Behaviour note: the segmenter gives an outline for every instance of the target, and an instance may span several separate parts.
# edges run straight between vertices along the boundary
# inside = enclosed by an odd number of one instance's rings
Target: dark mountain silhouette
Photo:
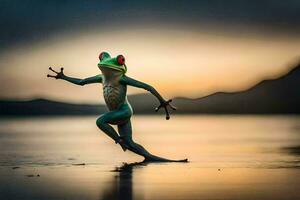
[[[183,98],[175,98],[173,101],[174,105],[178,107],[177,113],[193,113],[230,114],[300,114],[300,65],[299,65],[285,75],[277,79],[269,80],[264,80],[248,90],[240,92],[226,93],[220,92],[204,97],[195,99]],[[4,100],[0,101],[0,115],[87,115],[100,114],[108,110],[102,105],[72,104],[53,101],[42,99],[37,99],[30,101],[14,101]],[[140,114],[154,114],[154,108],[160,103],[150,94],[138,94],[134,95],[130,95],[128,98],[133,107],[135,113]]]
[[[204,97],[195,99],[183,98],[175,98],[173,101],[174,105],[178,107],[177,113],[210,113],[221,114],[225,113],[240,114],[252,114],[292,113],[300,113],[300,64],[287,74],[277,79],[269,80],[264,80],[253,87],[245,91],[229,93],[220,92]],[[134,105],[134,110],[139,113],[153,113],[153,105],[159,104],[151,94],[143,95],[132,95],[129,99]]]
[[[253,113],[257,114],[288,113],[300,113],[300,64],[298,66],[285,75],[277,79],[269,80],[264,80],[248,90],[240,92],[226,93],[219,92],[205,97],[192,100],[184,98],[178,98],[173,102],[179,107],[183,107],[185,112],[194,113]]]
[[[6,100],[0,100],[0,115],[90,115],[102,113],[108,109],[103,105],[76,104],[60,102],[43,99],[37,99],[33,100],[26,101]]]

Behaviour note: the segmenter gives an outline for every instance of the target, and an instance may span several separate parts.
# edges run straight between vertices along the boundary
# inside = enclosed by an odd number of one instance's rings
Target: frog
[[[96,123],[97,127],[113,140],[117,144],[119,144],[123,151],[129,150],[143,157],[145,162],[187,162],[187,159],[183,159],[177,160],[165,158],[152,154],[141,145],[135,142],[132,137],[132,129],[131,118],[133,114],[133,109],[127,98],[127,87],[131,86],[143,89],[150,92],[152,94],[157,98],[160,104],[155,109],[156,112],[162,108],[163,108],[166,114],[166,120],[170,119],[169,109],[176,110],[176,108],[171,103],[173,99],[165,100],[155,88],[148,84],[130,77],[126,75],[127,71],[127,67],[125,63],[125,58],[122,54],[112,57],[108,52],[104,51],[98,55],[99,61],[97,66],[101,73],[87,78],[77,78],[65,75],[63,66],[58,72],[51,67],[48,68],[56,75],[47,74],[47,77],[64,80],[73,84],[82,86],[90,84],[102,84],[103,94],[104,100],[107,107],[108,111],[97,118]],[[117,130],[114,129],[112,125],[117,125]]]

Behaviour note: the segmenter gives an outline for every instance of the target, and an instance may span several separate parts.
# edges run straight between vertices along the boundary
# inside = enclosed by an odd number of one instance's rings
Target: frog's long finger
[[[166,114],[166,120],[169,120],[170,118],[170,117],[167,107],[166,106],[164,107]]]
[[[49,74],[47,74],[47,78],[48,77],[56,78],[57,77]]]
[[[159,106],[155,108],[156,113],[162,106],[163,105],[159,105]]]
[[[177,108],[170,104],[172,101],[172,99],[170,99],[165,103],[168,105],[174,110],[177,110]]]
[[[174,106],[170,104],[168,104],[173,110],[177,110],[178,109]]]
[[[49,67],[49,71],[50,70],[55,73],[58,74],[58,72],[57,72],[53,69],[51,68],[53,67]]]
[[[63,72],[64,68],[62,66],[60,69],[63,74]]]

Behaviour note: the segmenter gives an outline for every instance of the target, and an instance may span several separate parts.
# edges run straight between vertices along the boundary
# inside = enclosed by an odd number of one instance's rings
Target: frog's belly
[[[106,104],[108,106],[109,110],[115,110],[119,108],[120,106],[124,104],[126,93],[125,88],[122,88],[122,86],[113,86],[107,85],[103,87],[103,93]]]

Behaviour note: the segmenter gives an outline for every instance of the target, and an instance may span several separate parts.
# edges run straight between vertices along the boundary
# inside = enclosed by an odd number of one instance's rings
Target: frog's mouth
[[[113,70],[120,71],[124,73],[126,73],[127,70],[125,65],[124,68],[122,68],[110,65],[105,65],[99,64],[98,66],[101,70],[101,68],[104,69],[102,68],[107,69],[108,68]]]

